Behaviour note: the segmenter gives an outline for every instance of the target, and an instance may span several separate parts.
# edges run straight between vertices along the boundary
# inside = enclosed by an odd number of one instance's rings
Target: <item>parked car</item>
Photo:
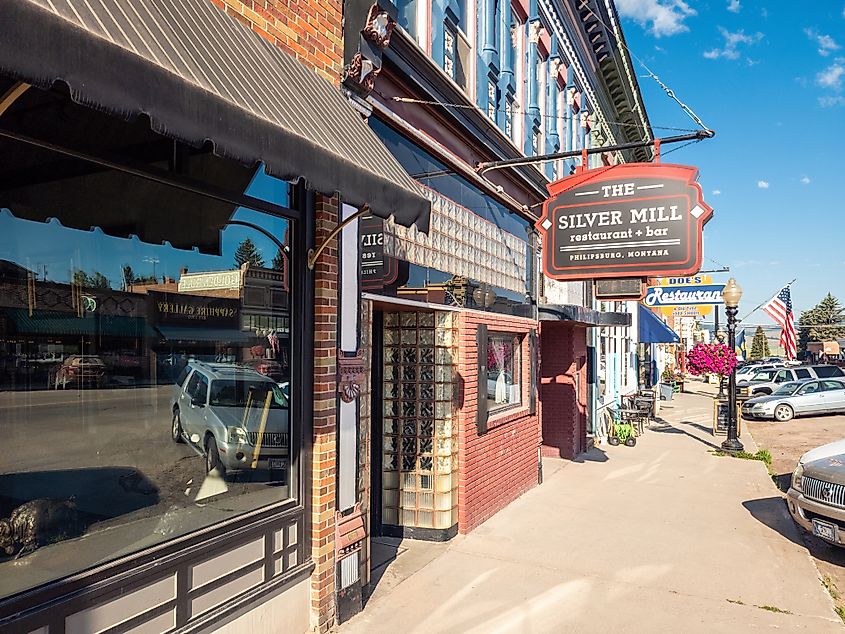
[[[70,384],[81,386],[87,384],[102,387],[106,381],[106,366],[100,357],[95,355],[69,355],[54,371],[53,385],[57,390],[60,386],[64,389]]]
[[[282,366],[276,361],[262,358],[258,358],[242,362],[243,365],[251,369],[272,379],[277,383],[281,383],[284,378]]]
[[[779,365],[756,363],[758,364],[748,365],[737,370],[736,377],[738,386],[743,381],[748,381],[756,374],[768,370],[776,369],[784,366]]]
[[[804,454],[800,459],[792,475],[790,487],[787,494],[787,504],[791,515],[802,528],[828,542],[839,547],[845,546],[845,440],[840,440],[816,448]]]
[[[838,378],[845,377],[845,373],[841,368],[831,365],[813,365],[790,368],[783,367],[757,371],[750,379],[737,381],[738,393],[742,396],[749,396],[771,394],[781,385],[787,382],[809,379]]]
[[[742,404],[742,417],[748,419],[762,418],[785,422],[799,415],[845,412],[845,380],[829,379],[811,379],[799,381],[790,381],[779,386],[774,393],[749,399]]]
[[[236,364],[218,364],[191,362],[177,379],[172,405],[171,437],[176,442],[189,442],[200,450],[205,457],[207,471],[219,470],[224,474],[228,471],[254,468],[287,471],[289,450],[289,402],[282,390],[273,380],[255,371]]]

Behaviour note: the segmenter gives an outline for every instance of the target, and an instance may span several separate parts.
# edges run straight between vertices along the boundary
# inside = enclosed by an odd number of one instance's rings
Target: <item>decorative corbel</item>
[[[539,42],[540,37],[540,33],[542,29],[542,24],[537,20],[529,22],[528,29],[528,38],[530,43],[535,44]]]
[[[396,23],[387,12],[381,9],[377,3],[371,6],[367,18],[365,28],[361,31],[362,35],[376,46],[382,50],[388,47],[392,33]]]
[[[338,379],[338,392],[342,401],[349,404],[357,399],[361,391],[361,385],[366,370],[363,359],[363,354],[360,349],[355,354],[346,353],[338,348],[337,355]]]

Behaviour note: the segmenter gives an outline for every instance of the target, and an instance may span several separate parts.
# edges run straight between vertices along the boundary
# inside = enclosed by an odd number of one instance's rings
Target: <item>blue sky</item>
[[[740,317],[775,294],[784,284],[797,277],[792,289],[796,313],[813,306],[829,290],[845,305],[845,204],[836,188],[845,185],[845,165],[840,144],[845,142],[845,0],[806,3],[735,0],[688,1],[678,0],[616,0],[628,45],[718,136],[672,153],[665,160],[698,166],[705,198],[716,211],[705,232],[705,268],[718,268],[714,261],[727,266],[744,290]],[[657,137],[679,133],[659,126],[693,128],[694,124],[634,60],[652,126]],[[772,323],[760,310],[747,323]],[[728,275],[713,276],[723,282]]]

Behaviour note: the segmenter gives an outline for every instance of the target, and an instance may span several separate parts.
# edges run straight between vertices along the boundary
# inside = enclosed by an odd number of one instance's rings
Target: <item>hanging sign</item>
[[[703,200],[701,189],[696,181],[698,172],[696,167],[650,163],[634,163],[590,170],[558,180],[548,186],[550,196],[544,204],[543,213],[537,224],[545,245],[543,259],[545,275],[558,280],[597,278],[677,276],[695,274],[701,266],[703,225],[712,217],[713,211]]]
[[[723,304],[722,293],[725,284],[714,284],[710,275],[697,275],[699,276],[662,278],[658,280],[656,285],[648,288],[642,303],[648,307],[657,310],[665,315],[703,317],[711,313],[714,306]]]

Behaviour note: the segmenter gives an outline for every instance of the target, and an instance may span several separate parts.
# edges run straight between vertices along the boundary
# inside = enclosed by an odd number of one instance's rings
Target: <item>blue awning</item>
[[[640,343],[676,343],[680,342],[679,336],[671,329],[650,310],[639,303],[638,308],[639,326],[638,330]]]

